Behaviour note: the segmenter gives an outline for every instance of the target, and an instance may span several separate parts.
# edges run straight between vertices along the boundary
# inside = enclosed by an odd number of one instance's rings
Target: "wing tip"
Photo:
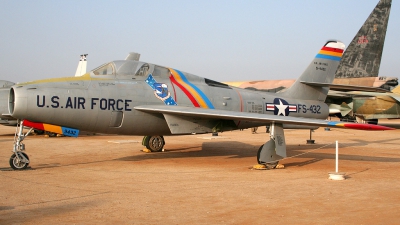
[[[334,122],[329,122],[328,125],[330,126],[347,128],[351,129],[366,130],[397,130],[394,128],[380,125],[368,124],[352,123]]]

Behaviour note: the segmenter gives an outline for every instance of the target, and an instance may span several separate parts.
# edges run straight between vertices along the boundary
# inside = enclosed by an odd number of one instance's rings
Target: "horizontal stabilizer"
[[[350,97],[350,95],[349,94],[345,92],[340,92],[331,90],[328,92],[328,96],[331,98],[339,98],[346,97]]]
[[[348,85],[341,85],[335,84],[323,83],[309,82],[301,81],[301,83],[306,84],[311,86],[324,87],[328,87],[331,89],[329,90],[342,91],[358,91],[375,92],[384,93],[388,92],[388,90],[381,88],[364,86]]]
[[[213,109],[198,108],[179,106],[155,105],[145,105],[133,107],[134,109],[146,112],[152,113],[171,114],[176,116],[180,116],[215,119],[231,120],[238,121],[265,122],[265,126],[272,122],[276,122],[284,124],[305,125],[313,125],[323,127],[328,127],[347,128],[365,130],[393,130],[393,128],[383,126],[368,124],[357,124],[345,122],[334,122],[325,120],[302,118],[287,116],[281,116],[266,114],[250,113],[234,111],[219,110]]]
[[[352,112],[352,109],[353,103],[349,103],[351,104],[349,105],[344,102],[340,105],[336,104],[329,104],[329,115],[336,114],[340,113],[342,115],[340,116],[345,116]]]

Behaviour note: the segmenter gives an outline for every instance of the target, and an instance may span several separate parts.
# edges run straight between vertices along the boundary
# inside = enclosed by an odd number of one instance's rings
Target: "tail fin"
[[[329,90],[329,84],[331,84],[334,78],[335,72],[338,66],[344,50],[345,46],[342,42],[336,41],[328,41],[322,48],[307,68],[300,77],[296,80],[294,84],[284,92],[280,93],[285,97],[295,97],[299,99],[308,100],[314,100],[325,101],[325,99]]]
[[[75,77],[81,76],[85,74],[87,71],[87,63],[86,56],[89,54],[82,54],[79,62],[78,65],[75,75]]]
[[[336,72],[335,78],[373,77],[377,77],[379,72],[380,65],[387,27],[388,23],[392,0],[380,0],[374,9],[358,32],[344,53],[340,64]]]

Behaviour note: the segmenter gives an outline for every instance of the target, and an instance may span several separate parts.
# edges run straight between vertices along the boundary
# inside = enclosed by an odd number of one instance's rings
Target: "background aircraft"
[[[328,95],[326,102],[330,106],[331,112],[339,117],[346,117],[351,120],[356,120],[362,122],[366,122],[377,123],[377,120],[370,116],[362,116],[354,111],[353,106],[360,104],[360,97],[353,99],[354,95],[344,93],[344,91],[359,91],[386,92],[391,90],[398,85],[398,78],[394,77],[378,77],[379,70],[386,33],[391,7],[391,0],[380,0],[357,33],[344,53],[338,68],[332,85],[330,85],[330,90],[340,91],[340,93],[331,91]],[[260,81],[223,82],[232,86],[256,90],[272,92],[278,92],[283,91],[293,84],[296,80],[264,80]],[[390,117],[385,117],[382,113],[379,118],[392,118]],[[382,103],[372,103],[377,105]],[[369,102],[373,101],[370,98]]]
[[[379,119],[396,119],[400,118],[400,86],[398,86],[389,93],[364,92],[360,91],[354,91],[344,92],[336,91],[330,92],[330,99],[334,99],[336,94],[342,103],[340,105],[342,113],[346,109],[348,109],[348,112],[344,112],[351,117],[356,118],[357,122],[361,123],[365,123],[365,122],[377,124]],[[334,104],[329,106],[333,109]]]
[[[283,130],[286,125],[309,126],[321,126],[375,130],[392,129],[383,126],[326,121],[329,111],[328,107],[324,102],[344,49],[344,43],[329,40],[321,49],[304,72],[292,86],[284,92],[276,94],[231,87],[225,84],[174,69],[134,60],[119,60],[107,63],[82,76],[50,79],[17,84],[10,89],[10,115],[22,121],[18,130],[13,154],[10,159],[10,166],[14,169],[25,169],[29,163],[29,157],[22,151],[26,148],[22,142],[26,136],[23,132],[23,127],[27,126],[76,137],[81,129],[92,132],[137,135],[144,135],[143,144],[152,151],[161,151],[165,143],[163,135],[199,134],[270,125],[271,129],[270,138],[258,151],[257,158],[258,163],[271,163],[273,168],[282,157],[286,157],[286,144]]]
[[[78,64],[77,70],[76,71],[75,76],[80,76],[84,75],[87,71],[87,55],[89,54],[84,54],[80,55],[80,60]]]
[[[8,96],[11,86],[13,86],[15,83],[9,81],[1,80],[0,81],[0,124],[3,125],[8,125],[13,126],[11,125],[16,125],[16,120],[12,118],[10,119],[9,117],[1,115],[4,114],[8,114]]]

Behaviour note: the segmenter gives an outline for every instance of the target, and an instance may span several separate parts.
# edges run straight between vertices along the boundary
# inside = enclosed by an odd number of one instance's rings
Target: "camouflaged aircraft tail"
[[[333,81],[335,74],[336,70],[338,66],[344,50],[345,46],[342,42],[336,41],[328,41],[321,49],[307,68],[299,78],[295,82],[292,86],[285,91],[279,94],[284,97],[296,97],[297,99],[310,100],[314,100],[325,101],[327,94],[329,90],[329,86]]]
[[[388,23],[392,0],[380,0],[363,25],[353,39],[343,55],[341,62],[336,72],[335,78],[348,78],[371,77],[378,77],[382,54],[386,33]]]

